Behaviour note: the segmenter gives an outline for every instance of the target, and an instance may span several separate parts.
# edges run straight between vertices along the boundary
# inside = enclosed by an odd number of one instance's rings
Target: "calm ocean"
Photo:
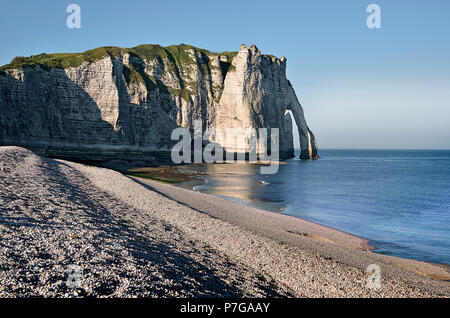
[[[240,164],[228,165],[207,165],[195,168],[204,170],[208,173],[205,184],[194,188],[199,191],[220,196],[238,202],[264,209],[294,216],[342,230],[369,239],[379,253],[440,263],[450,264],[450,150],[324,150],[320,150],[321,160],[311,161],[289,160],[287,165],[280,166],[279,172],[274,175],[259,175],[260,167]]]

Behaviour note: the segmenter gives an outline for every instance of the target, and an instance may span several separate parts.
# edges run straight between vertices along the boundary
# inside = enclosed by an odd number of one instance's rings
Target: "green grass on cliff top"
[[[207,50],[184,44],[163,47],[159,45],[149,44],[128,48],[123,48],[110,46],[98,48],[81,53],[69,53],[41,54],[28,57],[17,57],[12,60],[11,63],[0,67],[0,75],[5,75],[5,70],[31,68],[39,67],[47,72],[53,69],[63,69],[80,66],[83,62],[93,62],[109,56],[116,58],[121,54],[130,53],[130,64],[123,66],[123,74],[125,79],[128,84],[133,83],[137,84],[143,83],[150,92],[158,88],[161,92],[180,97],[189,102],[195,90],[195,83],[193,83],[191,88],[185,87],[187,83],[183,82],[183,86],[180,90],[167,87],[160,80],[149,75],[145,70],[145,64],[141,61],[152,61],[156,60],[165,61],[166,71],[173,72],[181,78],[181,74],[187,66],[197,63],[201,70],[205,74],[210,74],[212,69],[218,67],[211,64],[211,57],[220,56],[228,56],[227,62],[221,62],[220,67],[223,74],[234,70],[232,63],[233,59],[239,52],[227,52],[215,53]],[[193,49],[195,56],[195,61],[191,53]]]
[[[79,66],[85,62],[93,62],[108,56],[117,57],[122,53],[128,53],[136,56],[143,60],[151,61],[157,59],[165,59],[170,61],[174,69],[183,67],[185,65],[195,63],[187,51],[192,49],[196,52],[198,56],[216,56],[227,55],[230,63],[237,54],[237,52],[230,52],[214,53],[204,49],[197,48],[193,46],[183,44],[164,47],[153,44],[147,44],[129,48],[123,48],[110,46],[98,48],[81,53],[61,53],[47,54],[45,53],[28,57],[16,57],[8,64],[0,67],[0,72],[4,73],[5,70],[12,69],[21,69],[29,67],[39,67],[45,70],[58,69],[62,69]]]

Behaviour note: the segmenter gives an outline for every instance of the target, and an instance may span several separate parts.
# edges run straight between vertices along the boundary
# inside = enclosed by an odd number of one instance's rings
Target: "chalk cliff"
[[[280,156],[284,158],[293,157],[292,119],[287,111],[291,110],[299,130],[302,159],[315,159],[317,155],[317,146],[314,135],[309,129],[305,120],[302,108],[290,83],[286,77],[286,59],[262,54],[253,44],[250,48],[242,45],[238,52],[215,53],[187,45],[163,47],[156,45],[142,45],[131,49],[112,47],[104,47],[82,53],[64,54],[43,54],[26,58],[15,58],[11,63],[0,68],[0,144],[25,146],[41,153],[59,156],[74,157],[85,155],[100,158],[104,156],[132,156],[147,153],[162,153],[171,149],[174,142],[170,140],[172,130],[179,126],[193,129],[195,120],[202,120],[204,128],[280,128]],[[225,141],[220,141],[226,149],[230,147]]]

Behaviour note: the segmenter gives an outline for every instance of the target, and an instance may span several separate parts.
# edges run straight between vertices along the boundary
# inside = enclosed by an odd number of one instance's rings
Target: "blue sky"
[[[368,1],[362,0],[255,1],[251,0],[203,1],[147,1],[130,0],[126,1],[44,0],[40,1],[2,0],[0,6],[1,65],[8,63],[15,56],[27,56],[40,53],[82,51],[105,45],[129,47],[145,43],[157,43],[163,45],[185,43],[216,51],[237,50],[241,44],[256,44],[262,52],[288,58],[288,75],[305,110],[306,117],[322,148],[450,148],[450,0],[423,1],[411,0]],[[72,3],[80,5],[82,12],[82,29],[67,29],[66,24],[66,6]],[[382,29],[368,29],[366,8],[371,2],[381,6]]]

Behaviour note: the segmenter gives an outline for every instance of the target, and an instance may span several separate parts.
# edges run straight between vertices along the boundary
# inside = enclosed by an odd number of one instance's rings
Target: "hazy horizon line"
[[[319,146],[318,151],[323,150],[403,150],[424,151],[450,151],[450,148],[354,148],[342,147],[344,148],[336,147],[320,147]],[[302,150],[299,148],[294,148],[294,150]]]

